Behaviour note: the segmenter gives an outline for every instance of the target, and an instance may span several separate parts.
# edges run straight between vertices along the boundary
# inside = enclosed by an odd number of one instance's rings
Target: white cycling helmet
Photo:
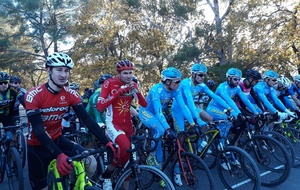
[[[294,78],[294,82],[297,82],[295,81],[300,82],[300,75],[295,75]]]
[[[64,53],[59,53],[55,52],[55,53],[49,55],[47,58],[46,64],[46,68],[49,67],[67,67],[71,69],[74,67],[74,64],[71,58],[71,57]]]
[[[291,81],[286,77],[282,76],[278,78],[277,77],[277,81],[281,83],[285,88],[290,88],[291,84]]]

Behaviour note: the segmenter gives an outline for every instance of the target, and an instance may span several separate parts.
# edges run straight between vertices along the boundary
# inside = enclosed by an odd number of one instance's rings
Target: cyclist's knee
[[[90,155],[90,156],[84,159],[84,163],[86,171],[87,176],[91,179],[94,174],[97,168],[97,162],[94,156],[92,155]]]

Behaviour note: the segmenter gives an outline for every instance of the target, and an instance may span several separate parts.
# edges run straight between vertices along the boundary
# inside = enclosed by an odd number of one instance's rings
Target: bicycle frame
[[[87,186],[92,186],[92,183],[91,183],[86,175],[85,171],[84,162],[82,161],[73,161],[74,166],[73,166],[76,179],[75,184],[70,184],[73,185],[73,189],[78,190],[84,190],[84,187]],[[60,179],[56,182],[58,189],[64,189],[64,186],[62,178],[58,172],[56,165],[56,161],[55,159],[51,161],[48,167],[48,173],[51,171],[53,171],[53,173],[56,179]],[[72,183],[71,182],[68,178],[68,183]]]

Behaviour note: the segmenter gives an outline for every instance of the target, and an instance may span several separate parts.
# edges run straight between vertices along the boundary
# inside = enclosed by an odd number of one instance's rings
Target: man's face
[[[271,87],[272,87],[277,84],[277,79],[275,78],[268,78],[267,81],[268,79],[267,84]]]
[[[230,86],[235,87],[239,84],[237,83],[242,79],[240,77],[236,76],[231,76],[233,77],[229,77],[229,80],[228,78],[230,85]]]
[[[9,82],[7,81],[1,81],[0,84],[0,91],[2,92],[7,90],[9,85]]]
[[[120,72],[119,75],[121,81],[127,84],[128,84],[132,82],[133,70],[124,70]]]
[[[10,84],[10,85],[17,88],[18,90],[20,87],[20,82],[13,82],[11,83]]]
[[[173,90],[177,90],[179,87],[179,85],[181,81],[180,79],[173,79],[175,80],[171,80],[170,83],[170,89]]]
[[[204,80],[206,76],[206,73],[200,72],[196,72],[198,73],[193,73],[194,76],[193,76],[196,82],[199,84],[203,83]]]
[[[48,68],[48,72],[52,79],[57,85],[61,85],[61,86],[65,85],[68,80],[69,75],[70,73],[70,69],[67,67],[53,67],[52,69]]]

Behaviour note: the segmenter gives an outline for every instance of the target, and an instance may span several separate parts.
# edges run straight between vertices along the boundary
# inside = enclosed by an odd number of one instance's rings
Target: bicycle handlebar
[[[142,148],[142,150],[148,153],[151,152],[155,151],[158,145],[158,141],[160,140],[159,138],[145,137],[145,135],[133,135],[135,136],[131,136],[130,138],[132,145],[135,145],[130,147],[132,148],[130,148],[127,152],[131,153],[136,151],[141,148]],[[156,145],[152,148],[146,149],[146,147],[144,146],[141,145],[143,145],[142,143],[143,141],[145,146],[145,142],[146,143],[150,141],[151,142],[153,141],[155,144]]]

